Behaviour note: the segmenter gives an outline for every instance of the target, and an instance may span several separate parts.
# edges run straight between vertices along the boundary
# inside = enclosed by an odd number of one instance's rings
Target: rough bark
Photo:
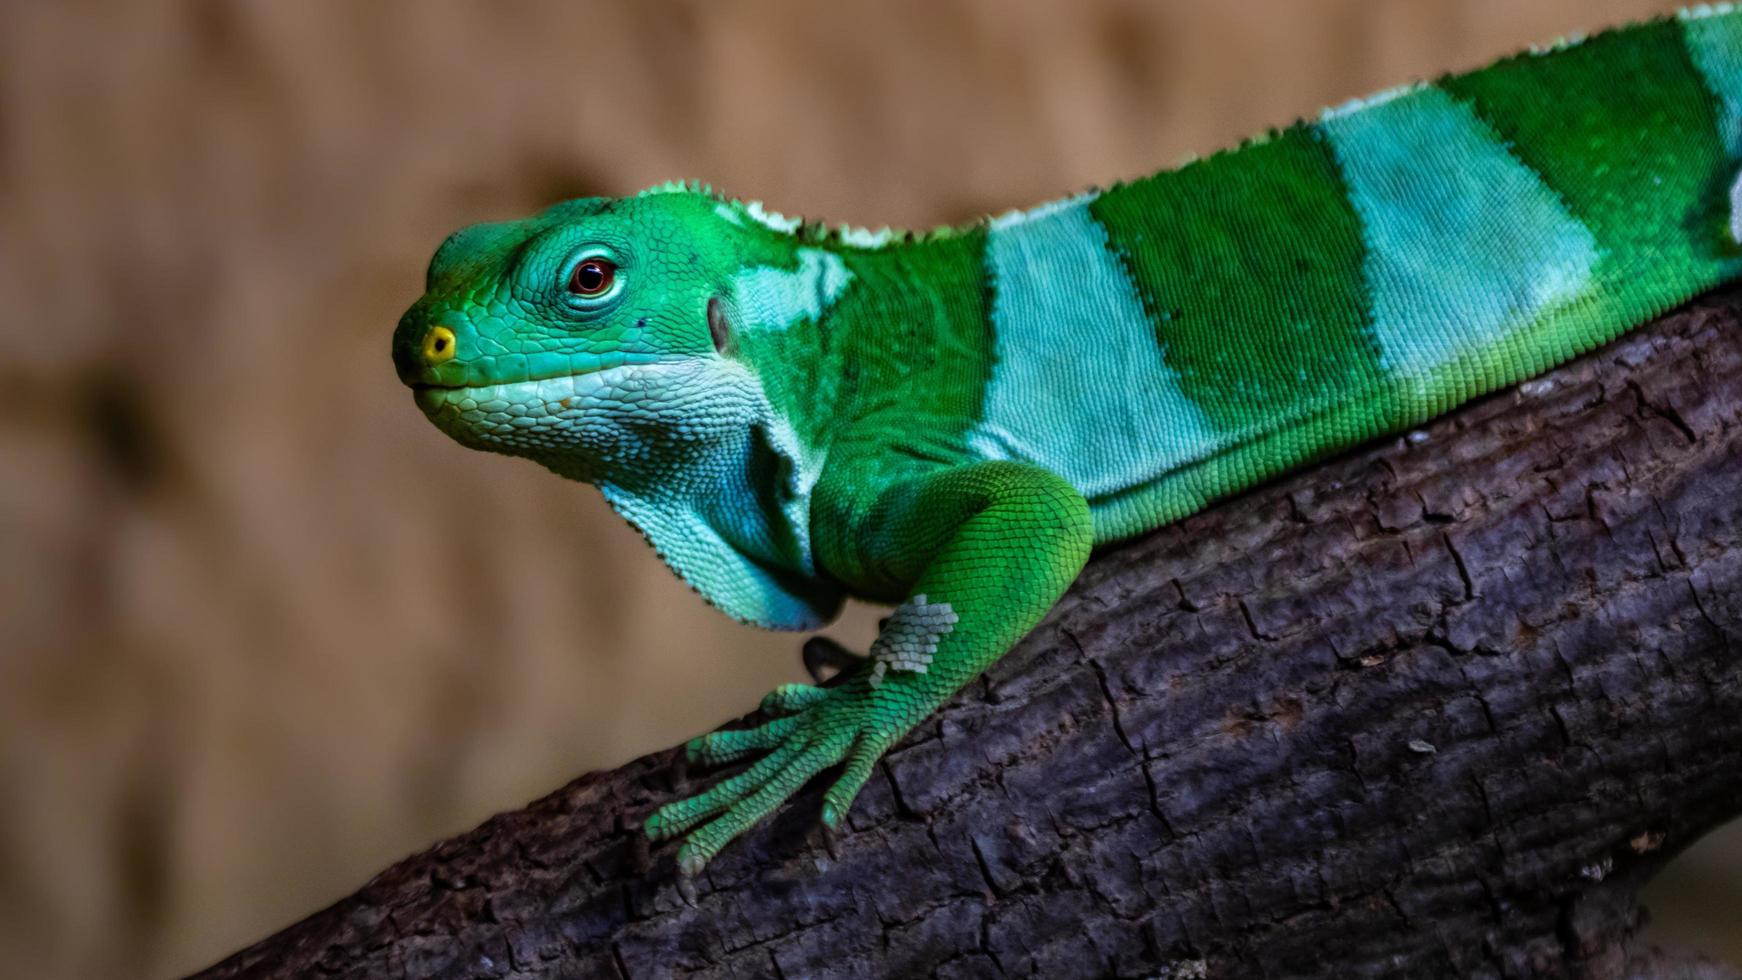
[[[649,849],[633,828],[659,803],[700,784],[665,752],[580,779],[552,795],[397,864],[350,897],[217,965],[201,977],[962,976],[1724,976],[1723,967],[1673,962],[1637,945],[1636,889],[1673,854],[1742,808],[1742,296],[1706,299],[1546,377],[1473,404],[1408,436],[1374,444],[1097,557],[1065,600],[1020,647],[893,752],[832,841],[817,826],[820,785],[728,849],[689,890],[678,885],[670,845]]]

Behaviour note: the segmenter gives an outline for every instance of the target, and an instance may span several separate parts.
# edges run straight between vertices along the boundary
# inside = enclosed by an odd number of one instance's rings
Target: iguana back
[[[1730,194],[1742,153],[1742,14],[1711,8],[1513,57],[1474,73],[1398,88],[1172,171],[912,242],[851,233],[796,247],[788,275],[813,316],[743,314],[742,351],[814,447],[847,427],[881,419],[898,445],[920,436],[940,454],[1029,461],[1066,477],[1091,503],[1097,542],[1142,532],[1283,471],[1372,437],[1419,423],[1477,395],[1525,380],[1742,271]]]

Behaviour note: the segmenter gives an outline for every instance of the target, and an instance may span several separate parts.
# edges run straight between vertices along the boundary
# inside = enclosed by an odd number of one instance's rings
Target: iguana
[[[395,366],[426,416],[462,444],[535,460],[562,476],[594,484],[683,580],[730,617],[771,629],[809,630],[829,621],[849,595],[895,606],[864,662],[833,686],[783,685],[762,702],[772,721],[691,740],[689,757],[714,764],[766,752],[746,770],[650,816],[643,829],[655,839],[685,835],[677,866],[689,875],[826,768],[845,763],[823,797],[822,822],[838,824],[884,752],[1032,629],[1081,571],[1093,547],[1153,529],[1262,481],[1542,372],[1742,272],[1742,12],[1709,7],[1513,56],[1481,70],[1390,90],[1170,171],[967,225],[914,234],[809,224],[681,182],[622,198],[569,200],[529,219],[463,228],[441,244],[428,269],[427,292],[401,319],[392,343]]]

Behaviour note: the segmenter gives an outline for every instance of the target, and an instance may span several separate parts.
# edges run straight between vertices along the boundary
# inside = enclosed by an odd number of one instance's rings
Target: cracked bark
[[[632,828],[659,803],[694,788],[667,751],[597,774],[395,865],[348,898],[215,966],[200,977],[909,976],[1727,976],[1725,968],[1670,958],[1637,942],[1636,891],[1667,859],[1742,805],[1742,293],[1705,299],[1553,374],[1473,404],[1411,435],[1374,444],[1096,557],[1067,598],[1019,648],[890,754],[837,838],[826,841],[815,820],[822,783],[727,850],[686,895],[676,884],[671,845],[650,850]]]

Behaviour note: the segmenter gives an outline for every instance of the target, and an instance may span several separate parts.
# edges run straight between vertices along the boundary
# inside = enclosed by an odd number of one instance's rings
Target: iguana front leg
[[[902,600],[875,642],[870,659],[836,687],[787,685],[768,695],[763,708],[780,716],[755,729],[715,732],[688,743],[691,759],[718,763],[765,750],[769,753],[747,770],[696,796],[664,806],[645,823],[645,832],[656,840],[689,833],[677,859],[684,874],[697,873],[726,843],[767,816],[821,770],[845,760],[845,768],[825,795],[821,819],[831,827],[841,820],[882,754],[1035,626],[1083,568],[1091,547],[1091,520],[1084,498],[1062,478],[1037,467],[1003,461],[947,466],[903,460],[827,471],[817,489],[820,512],[815,521],[819,557],[825,570],[863,595]]]

